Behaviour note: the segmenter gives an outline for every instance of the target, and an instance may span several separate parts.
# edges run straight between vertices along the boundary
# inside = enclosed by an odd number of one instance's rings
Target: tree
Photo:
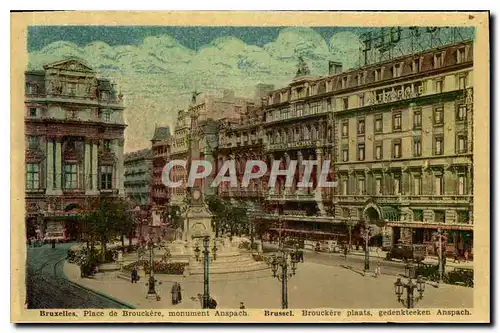
[[[88,235],[88,242],[90,243],[91,253],[92,253],[95,244],[98,240],[102,246],[102,259],[105,259],[107,243],[111,238],[129,233],[134,226],[134,220],[128,205],[123,200],[115,198],[101,198],[95,207],[83,215],[79,217],[80,222],[84,225]]]
[[[214,195],[212,196],[207,196],[205,200],[212,215],[212,226],[216,233],[216,237],[218,237],[220,233],[224,233],[229,231],[231,236],[240,235],[243,233],[248,233],[249,229],[248,204],[243,201],[232,201],[226,198],[222,199]]]

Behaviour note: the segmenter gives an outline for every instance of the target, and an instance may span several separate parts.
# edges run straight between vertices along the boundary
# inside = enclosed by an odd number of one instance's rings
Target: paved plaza
[[[363,276],[351,270],[336,266],[305,262],[298,265],[297,274],[288,281],[288,298],[289,308],[397,308],[402,306],[397,303],[393,285],[396,278],[387,274],[376,278],[372,276]],[[162,283],[159,292],[163,298],[159,301],[146,299],[147,285],[144,277],[136,284],[118,277],[116,272],[99,273],[93,278],[80,278],[79,269],[75,264],[64,263],[64,272],[69,279],[83,286],[101,292],[139,308],[200,308],[200,301],[196,295],[203,294],[203,283],[199,281],[193,282],[188,278],[180,277],[176,280],[181,283],[183,302],[173,307],[170,300],[170,291],[173,281],[171,277],[156,276]],[[211,294],[218,304],[218,308],[238,308],[241,301],[248,308],[281,308],[281,283],[271,276],[271,269],[268,277],[249,278],[244,275],[225,280],[218,278],[210,282]],[[473,307],[473,289],[459,286],[443,285],[437,288],[427,284],[423,300],[418,303],[416,307],[439,308]]]

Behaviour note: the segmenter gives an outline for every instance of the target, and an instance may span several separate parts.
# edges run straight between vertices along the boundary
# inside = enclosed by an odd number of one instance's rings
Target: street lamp
[[[414,308],[415,304],[422,299],[425,289],[425,283],[420,275],[415,281],[416,270],[414,264],[410,263],[405,266],[405,274],[409,281],[404,282],[403,283],[399,277],[394,284],[395,292],[398,302],[402,304],[407,308]],[[406,290],[406,298],[403,298],[404,290]],[[418,294],[416,297],[414,294],[415,290],[417,290]]]
[[[155,246],[152,235],[150,233],[150,237],[148,242],[147,245],[149,247],[150,261],[150,266],[148,283],[146,285],[148,286],[148,290],[146,298],[155,298],[158,302],[161,299],[157,292],[155,288],[156,287],[156,283],[161,284],[161,282],[157,281],[154,276],[154,251],[154,246]]]
[[[273,255],[271,260],[269,264],[270,264],[273,273],[273,277],[278,279],[282,285],[282,308],[287,310],[288,306],[287,285],[288,279],[296,274],[298,259],[299,259],[298,250],[296,246],[295,246],[294,250],[290,252],[285,251],[283,248],[280,248],[280,256]],[[289,268],[291,268],[291,272],[288,272]]]
[[[198,244],[196,244],[196,248],[194,249],[196,261],[200,261],[200,253],[203,252],[204,256],[204,283],[203,306],[204,309],[209,308],[210,301],[209,278],[209,262],[210,260],[209,255],[210,253],[209,248],[210,236],[203,236],[203,246],[205,250],[201,251]],[[214,244],[212,248],[213,260],[216,260],[216,256],[217,248],[214,240]]]
[[[365,227],[363,231],[363,237],[365,241],[365,251],[364,270],[365,272],[369,270],[370,269],[369,256],[369,242],[371,230],[369,227]]]

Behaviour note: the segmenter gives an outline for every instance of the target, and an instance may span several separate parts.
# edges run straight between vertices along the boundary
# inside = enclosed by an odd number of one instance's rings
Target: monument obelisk
[[[205,180],[197,179],[192,187],[186,187],[187,203],[188,207],[186,211],[186,216],[184,223],[183,239],[189,242],[196,238],[207,236],[213,237],[212,222],[212,216],[204,200],[205,194]],[[193,103],[189,109],[191,120],[191,131],[188,142],[189,147],[186,173],[189,173],[191,166],[193,160],[202,159],[200,146],[200,142],[204,142],[206,134],[203,127],[199,123],[199,114],[196,108],[196,97],[193,93]]]

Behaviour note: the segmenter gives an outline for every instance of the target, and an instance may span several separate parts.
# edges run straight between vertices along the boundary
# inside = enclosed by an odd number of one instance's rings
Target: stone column
[[[54,143],[53,138],[47,138],[47,145],[46,166],[46,170],[47,174],[46,179],[46,193],[47,195],[51,195],[53,194],[54,176],[54,171],[53,167],[54,161]]]
[[[115,167],[116,176],[115,177],[115,187],[120,195],[125,195],[123,178],[124,170],[124,155],[123,151],[124,147],[124,140],[122,139],[117,139],[114,147],[115,151],[115,155],[117,159],[117,163]]]
[[[56,137],[55,154],[55,182],[53,194],[58,195],[62,195],[62,182],[63,176],[62,155],[62,138],[58,137],[57,139]]]
[[[316,181],[315,196],[315,200],[317,203],[321,215],[325,217],[326,213],[323,203],[323,199],[322,196],[323,190],[319,185],[319,180],[321,172],[322,165],[323,159],[323,154],[322,149],[316,149],[316,158],[318,163],[316,175]]]
[[[97,141],[93,141],[92,144],[92,166],[91,164],[92,170],[92,192],[94,193],[98,193],[99,189],[98,188],[98,174],[99,176],[98,169],[98,150]]]
[[[91,158],[91,142],[87,139],[85,140],[84,157],[84,187],[86,194],[90,194],[90,193],[92,189],[92,184],[91,179],[92,179]]]

